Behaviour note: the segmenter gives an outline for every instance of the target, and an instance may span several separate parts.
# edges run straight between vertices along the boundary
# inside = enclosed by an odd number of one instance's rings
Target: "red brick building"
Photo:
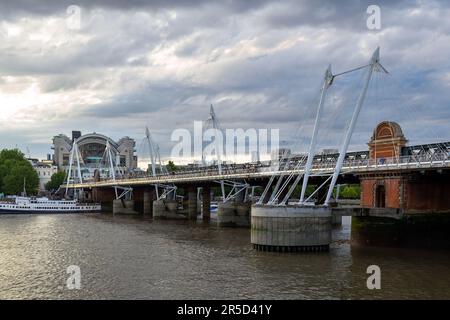
[[[361,188],[361,205],[366,208],[391,208],[402,209],[404,213],[427,213],[450,212],[450,174],[437,169],[431,170],[412,170],[393,170],[379,171],[372,173],[364,174],[360,176]],[[375,159],[377,163],[383,163],[399,157],[405,154],[405,147],[407,142],[400,127],[397,123],[393,122],[384,121],[376,127],[369,143],[369,159]]]

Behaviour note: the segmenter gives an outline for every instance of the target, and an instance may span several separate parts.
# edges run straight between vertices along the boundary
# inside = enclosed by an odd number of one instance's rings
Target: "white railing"
[[[257,177],[264,177],[276,175],[296,173],[301,174],[304,170],[304,164],[296,167],[296,163],[292,162],[285,169],[281,171],[270,166],[270,161],[260,165],[245,165],[223,166],[221,175],[217,167],[212,167],[200,168],[195,170],[176,172],[151,176],[146,175],[117,178],[115,182],[109,179],[101,180],[96,182],[88,181],[82,184],[71,185],[70,187],[113,185],[127,185],[147,183],[153,184],[160,183],[205,180],[241,179]],[[348,159],[343,163],[342,172],[359,172],[379,170],[411,169],[412,168],[450,167],[450,154],[440,153],[424,155],[417,156],[415,155],[390,158],[366,159]],[[315,161],[311,169],[312,175],[328,174],[334,171],[337,160],[333,158],[326,161]]]

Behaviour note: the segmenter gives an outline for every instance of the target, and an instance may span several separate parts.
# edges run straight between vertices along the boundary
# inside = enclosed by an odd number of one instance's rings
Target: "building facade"
[[[361,206],[365,208],[382,208],[401,209],[407,213],[447,212],[450,205],[450,186],[447,174],[439,170],[419,171],[411,170],[411,172],[399,171],[382,171],[360,175],[361,191]],[[375,163],[383,164],[404,157],[410,157],[419,159],[433,154],[437,152],[450,154],[450,142],[434,144],[411,146],[406,146],[407,142],[399,125],[394,122],[383,121],[376,127],[369,143],[369,157]]]
[[[54,150],[53,161],[58,170],[67,172],[69,169],[71,154],[75,141],[78,147],[83,178],[88,179],[93,178],[97,171],[101,177],[108,175],[110,167],[106,160],[107,159],[105,151],[107,143],[109,144],[112,155],[114,165],[117,175],[123,175],[133,171],[137,168],[137,159],[134,139],[127,137],[123,137],[117,142],[110,138],[104,135],[96,133],[91,133],[83,135],[78,131],[73,131],[71,139],[67,135],[61,134],[53,137],[53,145],[52,149]]]
[[[50,162],[50,163],[46,160],[39,161],[38,159],[32,158],[27,158],[27,159],[30,163],[36,172],[39,178],[39,187],[38,191],[41,193],[46,191],[45,187],[46,183],[50,181],[53,174],[58,172],[58,168]]]
[[[39,191],[42,192],[46,191],[45,186],[51,179],[51,177],[53,174],[58,172],[58,168],[57,167],[53,165],[49,165],[45,163],[37,163],[34,167],[39,177]]]

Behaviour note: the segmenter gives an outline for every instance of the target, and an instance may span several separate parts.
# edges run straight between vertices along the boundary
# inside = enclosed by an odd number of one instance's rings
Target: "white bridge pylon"
[[[107,139],[105,150],[102,159],[106,157],[105,161],[106,163],[109,167],[108,174],[109,172],[109,178],[111,178],[115,183],[116,181],[116,171],[119,172],[116,167],[115,162],[113,155],[111,146],[108,140]],[[115,191],[116,200],[117,199],[121,199],[127,196],[127,197],[131,197],[132,195],[132,190],[133,190],[130,186],[128,187],[119,186],[115,185],[113,187]],[[119,194],[118,189],[119,191],[119,189],[123,191]]]
[[[169,174],[165,166],[162,165],[159,150],[159,146],[154,141],[151,136],[150,129],[146,127],[145,135],[146,135],[145,139],[148,145],[150,157],[151,176],[156,177],[158,173],[156,169],[158,165],[159,170],[159,174],[165,175]],[[156,195],[157,200],[165,199],[168,198],[172,199],[176,199],[176,193],[177,187],[172,184],[154,184]]]
[[[267,203],[269,205],[281,205],[283,206],[287,204],[290,197],[303,176],[303,186],[302,186],[300,202],[302,203],[308,180],[316,146],[318,129],[327,90],[332,84],[334,77],[331,72],[331,66],[330,64],[325,73],[323,83],[321,87],[321,92],[314,125],[313,133],[309,149],[307,161],[303,175],[299,173],[289,188],[289,184],[296,174],[284,175],[280,175],[277,182]],[[257,204],[262,204],[266,197],[274,181],[277,178],[274,174],[270,179],[263,192]],[[288,169],[290,157],[284,153],[281,158],[281,162],[285,161],[283,169]],[[305,157],[301,157],[293,169],[300,169]],[[280,199],[281,195],[284,198]]]
[[[247,192],[250,185],[244,181],[218,180],[214,182],[221,184],[220,185],[221,187],[222,201],[225,202],[235,199],[243,194],[245,194],[243,198],[245,202],[247,199]],[[218,119],[215,113],[213,105],[211,103],[210,107],[209,118],[205,122],[204,131],[210,129],[214,129],[214,139],[215,147],[214,147],[218,169],[219,175],[223,174],[222,162],[221,153],[223,149],[223,145],[219,146],[219,143],[223,143],[223,141],[219,141],[218,136],[222,136],[217,132],[222,132]],[[202,164],[205,164],[205,157],[203,145],[202,146]],[[227,195],[225,188],[225,186],[231,187],[230,191]],[[202,139],[203,142],[203,136]]]
[[[67,176],[66,185],[65,196],[68,197],[68,191],[70,184],[83,183],[83,167],[86,168],[85,164],[81,156],[78,144],[78,140],[75,140],[73,143],[69,159],[69,168]],[[99,172],[102,168],[99,166],[103,165],[103,168],[108,168],[108,178],[115,182],[116,182],[116,172],[122,172],[115,166],[115,158],[113,155],[112,147],[107,139],[105,143],[105,148],[101,159],[98,163],[96,168]],[[132,187],[117,186],[113,186],[115,193],[116,199],[120,199],[126,196],[131,196],[132,190]],[[79,190],[75,190],[74,195],[75,198],[81,193],[83,192],[83,188]],[[120,194],[118,190],[123,190]]]
[[[277,173],[272,175],[257,204],[262,204],[283,206],[288,204],[289,198],[301,180],[303,178],[298,205],[305,205],[320,189],[324,187],[330,182],[324,206],[328,206],[330,202],[337,179],[341,171],[350,140],[352,135],[361,109],[364,102],[370,81],[374,71],[387,73],[386,69],[380,64],[379,47],[376,48],[368,64],[333,75],[331,69],[331,64],[325,71],[315,118],[313,131],[307,155],[307,159],[302,174],[297,174],[296,178],[289,188],[289,184],[296,174],[285,175]],[[343,142],[339,149],[339,154],[333,174],[328,176],[328,178],[305,200],[305,194],[309,179],[317,145],[317,138],[319,131],[321,117],[323,113],[324,102],[328,90],[333,83],[335,78],[341,75],[367,68],[367,72],[361,93],[354,108],[351,120],[347,127]],[[278,180],[268,200],[266,198],[275,179],[279,179]],[[294,169],[300,169],[304,160],[303,156],[296,165]],[[286,167],[289,163],[289,159],[283,155],[281,161],[286,160]],[[283,168],[278,167],[278,171],[283,170]],[[314,175],[324,175],[316,172]],[[279,198],[283,195],[282,199]]]
[[[339,155],[333,175],[330,184],[326,198],[324,204],[326,207],[329,204],[333,191],[335,185],[339,174],[342,168],[342,165],[346,155],[349,143],[355,127],[358,117],[366,96],[370,80],[371,80],[374,71],[387,73],[386,69],[380,64],[380,57],[379,48],[378,46],[372,55],[370,62],[366,67],[368,68],[364,84],[363,89],[359,97],[353,112],[352,117],[346,131],[344,141],[339,150]]]
[[[65,194],[66,198],[68,196],[68,192],[69,186],[71,182],[76,183],[76,182],[83,183],[82,173],[81,168],[82,159],[81,159],[79,150],[77,140],[74,140],[69,159],[69,170],[67,174],[66,187]],[[73,168],[74,164],[74,161],[76,161],[77,175],[78,176],[74,176]],[[74,198],[76,198],[77,190],[75,190],[74,193]],[[84,189],[79,190],[82,192],[83,190]]]

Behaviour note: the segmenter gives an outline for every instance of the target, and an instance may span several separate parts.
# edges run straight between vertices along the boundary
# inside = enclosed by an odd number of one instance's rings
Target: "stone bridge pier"
[[[220,227],[250,227],[250,216],[251,202],[245,199],[245,190],[237,194],[235,198],[226,202],[218,202],[217,221],[217,225]]]
[[[154,200],[152,205],[153,207],[153,219],[182,219],[185,217],[180,214],[178,214],[178,204],[176,200],[170,199],[162,199],[158,200]]]
[[[204,222],[210,222],[211,212],[210,208],[211,204],[211,188],[208,184],[202,188],[202,218]]]

